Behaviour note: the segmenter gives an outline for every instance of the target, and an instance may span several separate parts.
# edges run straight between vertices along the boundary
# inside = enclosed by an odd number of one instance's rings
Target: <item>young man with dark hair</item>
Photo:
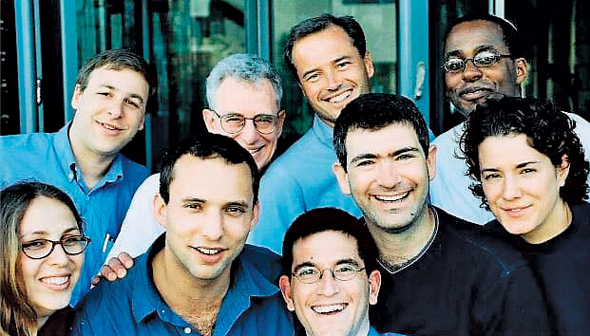
[[[143,128],[148,99],[155,88],[155,80],[146,61],[134,52],[122,49],[104,51],[86,61],[79,72],[71,103],[75,111],[74,119],[56,133],[35,133],[0,137],[0,150],[4,163],[0,168],[0,188],[21,180],[33,180],[52,184],[66,192],[73,200],[87,224],[85,232],[93,242],[86,251],[86,257],[80,279],[72,297],[72,303],[77,302],[90,288],[90,280],[97,272],[118,233],[134,192],[149,173],[145,167],[129,160],[119,152]]]
[[[158,221],[167,231],[154,242],[147,252],[139,257],[125,278],[114,282],[103,281],[81,302],[75,324],[75,335],[159,335],[196,334],[205,336],[216,335],[293,335],[291,316],[285,309],[276,284],[280,269],[279,256],[265,249],[245,244],[247,236],[255,224],[258,216],[257,198],[259,173],[251,154],[233,140],[218,134],[203,134],[187,140],[164,156],[160,181],[160,192],[154,200],[154,214]]]
[[[416,107],[408,98],[386,94],[366,94],[348,104],[336,121],[334,141],[339,160],[334,169],[343,192],[351,195],[363,212],[365,222],[378,248],[382,285],[377,305],[371,309],[371,321],[377,330],[423,335],[550,335],[550,327],[543,295],[532,272],[518,251],[504,242],[488,234],[481,228],[428,205],[429,180],[435,176],[436,147],[429,145],[426,124]]]
[[[377,262],[377,251],[374,241],[363,223],[345,211],[333,208],[317,208],[303,214],[297,218],[287,231],[283,247],[283,274],[280,279],[280,285],[283,296],[289,310],[294,311],[307,336],[376,336],[380,335],[369,324],[369,306],[376,303],[381,281],[381,277]],[[389,332],[382,335],[394,335]]]

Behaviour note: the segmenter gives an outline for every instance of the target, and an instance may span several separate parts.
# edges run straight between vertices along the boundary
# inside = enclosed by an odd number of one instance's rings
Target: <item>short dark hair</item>
[[[328,14],[322,14],[322,15],[310,18],[303,21],[294,26],[290,31],[283,53],[284,60],[293,76],[294,76],[297,82],[300,82],[297,74],[297,70],[294,65],[292,52],[295,44],[297,41],[307,36],[324,30],[334,26],[342,28],[349,36],[354,46],[358,51],[360,56],[364,58],[366,54],[366,41],[364,33],[359,23],[351,16],[344,16],[338,17]]]
[[[129,49],[109,49],[99,53],[91,58],[87,59],[79,70],[77,77],[76,82],[80,87],[80,91],[84,91],[87,87],[89,78],[93,71],[100,68],[104,68],[117,71],[124,70],[132,70],[141,74],[149,85],[149,94],[150,96],[155,92],[157,84],[155,78],[155,72],[145,59]]]
[[[253,204],[257,202],[258,198],[259,180],[259,172],[255,162],[251,154],[234,140],[228,137],[221,135],[204,132],[193,136],[184,140],[175,148],[169,150],[162,158],[159,193],[167,205],[169,201],[169,188],[170,184],[174,178],[174,167],[179,158],[186,154],[203,159],[220,157],[225,159],[226,163],[234,165],[244,163],[248,165],[251,174],[253,194],[254,195]]]
[[[362,95],[351,102],[344,108],[335,123],[334,132],[334,145],[339,162],[345,171],[347,171],[347,162],[346,137],[349,131],[357,129],[379,130],[394,123],[411,125],[416,132],[420,144],[426,156],[428,156],[429,142],[428,128],[423,117],[414,103],[409,99],[399,95],[380,93],[369,93]]]
[[[522,45],[522,38],[515,25],[506,19],[486,13],[474,13],[455,19],[449,26],[446,31],[444,41],[445,45],[452,29],[458,25],[465,22],[480,21],[487,21],[496,24],[502,29],[503,39],[507,47],[512,58],[517,58],[524,57]]]
[[[473,193],[482,200],[482,207],[490,210],[482,188],[479,154],[479,145],[489,136],[503,136],[513,134],[523,134],[527,136],[529,145],[549,158],[554,166],[562,165],[562,155],[567,155],[570,167],[569,173],[564,185],[560,189],[560,197],[569,204],[576,203],[588,198],[587,193],[588,189],[587,178],[589,171],[589,163],[585,161],[584,150],[578,137],[574,132],[575,122],[548,101],[532,98],[504,97],[498,100],[492,99],[477,105],[475,111],[470,114],[466,122],[466,129],[460,140],[460,148],[468,167],[468,175],[477,182],[469,186]]]
[[[291,278],[291,271],[293,260],[293,246],[299,240],[320,232],[331,231],[340,232],[355,239],[360,258],[364,261],[366,274],[370,274],[373,271],[378,269],[377,259],[378,255],[378,251],[375,242],[363,220],[356,218],[344,210],[333,208],[316,208],[301,215],[293,222],[287,231],[283,242],[282,251],[282,260],[283,274],[287,275]]]

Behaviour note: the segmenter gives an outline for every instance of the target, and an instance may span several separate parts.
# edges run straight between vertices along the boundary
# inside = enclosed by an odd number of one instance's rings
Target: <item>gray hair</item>
[[[215,109],[214,105],[216,93],[219,86],[223,80],[229,77],[239,79],[256,84],[265,79],[269,80],[273,87],[276,95],[276,99],[277,107],[280,109],[283,90],[281,80],[279,75],[269,62],[258,56],[251,54],[233,54],[221,60],[217,64],[211,71],[206,80],[206,85],[207,101],[210,108]]]

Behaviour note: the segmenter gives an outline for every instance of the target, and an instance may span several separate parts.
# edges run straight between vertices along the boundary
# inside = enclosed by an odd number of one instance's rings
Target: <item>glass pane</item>
[[[334,0],[326,1],[308,0],[288,1],[281,0],[273,2],[272,10],[273,42],[272,48],[273,54],[273,63],[281,75],[284,82],[285,91],[283,100],[284,108],[287,112],[287,118],[279,150],[283,150],[296,140],[310,127],[313,116],[313,112],[305,101],[296,82],[292,77],[282,58],[282,50],[291,27],[305,19],[325,13],[329,13],[337,16],[352,15],[362,26],[366,36],[367,44],[367,50],[371,53],[375,66],[375,75],[372,79],[372,92],[382,92],[395,93],[397,79],[396,72],[397,58],[396,7],[393,0]]]

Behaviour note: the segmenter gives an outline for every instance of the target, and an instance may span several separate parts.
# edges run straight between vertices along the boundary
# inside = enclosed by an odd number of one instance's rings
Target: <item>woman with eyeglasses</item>
[[[69,335],[70,324],[73,318],[73,310],[69,305],[72,292],[78,280],[84,259],[84,251],[90,241],[83,233],[83,222],[72,201],[64,192],[50,185],[34,182],[26,182],[10,186],[0,192],[0,254],[0,286],[1,296],[0,309],[1,313],[0,328],[0,335],[22,336],[40,335]]]
[[[470,189],[482,199],[482,205],[493,213],[496,219],[485,225],[514,243],[525,255],[542,286],[551,314],[554,319],[556,335],[590,335],[590,204],[583,201],[588,198],[587,176],[589,169],[579,138],[574,132],[575,123],[565,114],[546,101],[528,98],[504,98],[479,105],[469,117],[460,144],[468,166],[468,172],[475,182]]]

